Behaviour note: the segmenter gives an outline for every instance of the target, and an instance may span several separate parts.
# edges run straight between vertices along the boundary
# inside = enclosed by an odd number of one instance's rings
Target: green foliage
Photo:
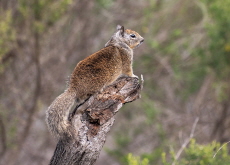
[[[230,164],[230,154],[229,156],[227,145],[225,145],[221,146],[221,144],[214,141],[212,143],[205,145],[203,145],[197,144],[195,140],[193,139],[192,139],[189,146],[186,149],[185,147],[184,153],[181,154],[179,160],[175,160],[175,152],[173,151],[170,152],[171,158],[171,160],[167,161],[167,156],[165,152],[162,153],[162,161],[163,165],[170,165],[173,163],[176,165],[222,165],[226,165]]]
[[[188,148],[185,150],[185,154],[184,156],[179,162],[180,165],[184,165],[188,164],[193,165],[226,165],[230,164],[230,155],[229,157],[227,146],[225,145],[216,153],[219,148],[221,147],[220,143],[215,142],[215,141],[209,144],[205,145],[201,145],[196,143],[194,139],[192,139],[190,144]],[[215,153],[217,155],[214,157]]]
[[[230,26],[230,19],[229,15],[230,11],[229,4],[230,6],[230,0],[224,0],[220,1],[216,0],[201,0],[206,6],[207,10],[207,14],[212,21],[207,23],[206,26],[208,38],[208,43],[203,47],[194,51],[194,54],[199,58],[198,65],[203,66],[203,68],[206,68],[206,73],[212,72],[217,79],[213,87],[216,89],[216,96],[219,101],[223,101],[229,98],[227,92],[229,89],[229,85],[230,65],[230,30],[229,32]]]
[[[156,68],[152,67],[159,65],[159,61],[163,67],[166,74],[171,74],[171,82],[172,86],[176,88],[175,92],[177,96],[181,96],[182,99],[186,99],[198,90],[205,76],[206,72],[206,67],[201,66],[197,61],[196,57],[189,57],[185,62],[185,54],[192,54],[191,41],[195,40],[194,39],[194,35],[189,33],[193,26],[197,24],[197,22],[201,21],[202,16],[203,16],[201,11],[196,4],[189,1],[185,1],[184,4],[185,6],[182,8],[178,8],[178,14],[176,17],[174,12],[172,11],[171,15],[162,18],[167,25],[163,25],[160,23],[155,22],[153,28],[148,30],[148,35],[153,32],[152,36],[162,34],[162,39],[158,39],[158,37],[152,37],[151,40],[146,39],[146,43],[151,50],[152,51],[148,51],[154,54],[147,54],[146,62],[143,66],[147,73],[156,72]],[[159,97],[165,98],[163,89],[160,89],[152,80],[150,85],[155,94]],[[196,16],[196,18],[186,17],[187,14],[188,16],[191,10]],[[172,24],[168,25],[167,23],[172,19],[174,20]],[[162,26],[168,26],[165,31],[162,30]],[[148,79],[145,83],[145,86],[148,83]],[[154,57],[155,53],[158,57]],[[151,12],[151,19],[153,14]],[[164,75],[164,71],[162,75],[160,76]],[[144,58],[144,56],[141,57]],[[180,89],[183,88],[183,90]]]
[[[166,29],[165,38],[164,42],[160,42],[154,37],[150,40],[146,40],[146,44],[151,48],[150,54],[143,55],[141,58],[142,67],[146,69],[141,73],[147,74],[153,72],[156,61],[159,62],[159,58],[168,62],[171,69],[166,71],[173,76],[171,84],[176,87],[175,93],[182,98],[181,99],[185,100],[198,90],[203,82],[204,78],[208,75],[212,74],[217,78],[215,84],[218,101],[222,101],[227,99],[226,92],[230,86],[226,89],[226,84],[228,84],[230,72],[230,19],[229,15],[230,11],[230,0],[200,0],[204,6],[205,10],[197,7],[197,5],[188,1],[184,2],[188,9],[192,9],[200,12],[196,12],[197,22],[191,21],[194,23],[200,22],[202,17],[205,24],[205,29],[207,32],[206,38],[195,47],[190,47],[194,42],[194,37],[199,36],[198,34],[189,33],[191,26],[189,27],[181,25],[177,26],[170,25],[170,28]],[[153,36],[159,32],[163,34],[162,29],[164,25],[155,23],[153,28],[148,28],[148,35],[153,35]],[[159,93],[161,89],[156,89],[153,80],[150,85],[159,98],[160,97],[164,98],[163,93]],[[178,11],[178,12],[182,12],[183,16],[177,17],[173,23],[173,24],[177,21],[182,21],[182,18],[189,20],[185,15],[189,15],[185,12],[188,10]],[[185,58],[183,54],[189,54],[188,58]],[[167,22],[167,17],[163,17],[164,22]],[[146,80],[145,85],[148,85],[148,80]],[[155,53],[159,57],[153,57]],[[151,9],[150,5],[146,10]],[[147,19],[149,14],[146,13]],[[150,13],[152,14],[152,9]],[[210,19],[205,19],[207,17]],[[165,66],[167,66],[166,62]],[[197,24],[190,24],[193,25]]]
[[[13,21],[11,11],[9,10],[7,11],[1,12],[0,17],[0,50],[0,61],[2,61],[2,59],[7,52],[13,47],[15,39],[15,30],[12,25],[13,25],[12,22]],[[0,73],[4,70],[4,66],[5,64],[0,63]]]
[[[54,1],[52,5],[49,6],[51,6],[50,10],[44,17],[48,19],[45,21],[51,25],[56,22],[56,21],[60,19],[60,18],[68,8],[69,6],[72,2],[72,0],[62,0],[58,2],[56,2]]]
[[[196,143],[195,139],[192,139],[188,147],[184,149],[183,153],[182,153],[177,161],[175,157],[176,153],[171,147],[170,152],[170,159],[167,155],[166,152],[162,152],[162,150],[158,150],[161,151],[161,156],[160,156],[159,152],[150,154],[147,156],[142,156],[143,158],[133,156],[132,154],[128,154],[126,157],[126,164],[131,165],[156,164],[157,160],[159,160],[154,158],[156,155],[158,158],[161,157],[161,162],[160,164],[167,165],[173,165],[171,164],[178,165],[229,165],[230,163],[230,156],[228,152],[227,143],[221,146],[221,144],[217,142],[213,141],[213,142],[206,145],[201,145],[197,143]]]
[[[175,81],[175,86],[180,86],[177,91],[179,96],[184,99],[186,99],[198,90],[203,82],[204,78],[208,75],[216,76],[216,81],[213,87],[215,88],[217,100],[223,101],[229,98],[227,92],[229,90],[229,85],[230,65],[230,16],[229,18],[230,8],[228,7],[230,4],[229,0],[218,1],[220,0],[199,0],[203,2],[206,10],[203,10],[203,17],[208,17],[205,23],[205,28],[207,32],[206,41],[191,50],[191,57],[186,61],[184,61],[182,56],[180,56],[182,50],[189,51],[190,42],[188,34],[184,33],[182,29],[176,29],[172,30],[170,34],[171,38],[163,45],[158,48],[155,43],[153,49],[161,49],[162,54],[166,54],[170,59],[170,63],[173,69],[173,74],[175,79],[173,80],[172,85]],[[175,44],[178,39],[185,43],[179,45]],[[183,39],[186,34],[188,39]],[[182,86],[183,90],[180,90]]]
[[[149,160],[146,158],[145,158],[141,160],[140,157],[136,156],[133,156],[131,153],[126,156],[127,164],[128,165],[149,165]]]
[[[0,17],[0,37],[1,35],[0,42],[0,60],[3,54],[4,55],[9,49],[10,46],[11,48],[11,45],[15,39],[15,32],[13,28],[12,27],[12,16],[11,11],[6,11],[6,12],[1,14]]]
[[[25,0],[19,0],[19,10],[23,18],[22,19],[22,20],[27,21],[32,21],[33,29],[35,32],[42,33],[47,27],[51,26],[58,20],[59,20],[64,13],[72,2],[72,0],[60,0],[56,1],[52,0],[33,0],[29,1]]]
[[[1,62],[3,58],[6,53],[13,48],[15,42],[17,37],[17,30],[19,24],[22,24],[32,26],[27,28],[34,33],[43,33],[47,28],[55,23],[64,13],[72,2],[72,0],[60,0],[56,1],[52,0],[33,0],[29,1],[25,0],[19,0],[18,3],[18,11],[19,11],[21,15],[18,15],[16,19],[15,17],[13,20],[12,14],[10,10],[1,10],[0,15],[0,60]],[[5,64],[0,63],[0,74],[4,69]]]
[[[229,15],[230,11],[229,4],[230,6],[230,1],[228,0],[224,0],[220,1],[216,0],[203,0],[203,1],[207,6],[209,15],[213,21],[213,23],[207,25],[208,35],[210,39],[208,45],[207,50],[204,55],[205,61],[216,73],[217,77],[222,78],[229,76],[230,72],[230,30],[229,32],[230,24],[230,19]]]

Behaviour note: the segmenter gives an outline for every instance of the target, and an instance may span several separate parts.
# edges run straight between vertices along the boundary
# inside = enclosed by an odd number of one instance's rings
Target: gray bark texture
[[[115,115],[124,104],[135,100],[140,98],[140,93],[142,89],[143,80],[139,84],[139,79],[134,77],[121,77],[111,85],[103,89],[103,90],[92,96],[81,106],[75,108],[75,112],[71,115],[70,119],[72,127],[74,134],[72,137],[67,137],[62,139],[58,142],[53,156],[51,160],[50,165],[93,165],[96,161],[105,142],[107,133],[109,132],[115,120]]]

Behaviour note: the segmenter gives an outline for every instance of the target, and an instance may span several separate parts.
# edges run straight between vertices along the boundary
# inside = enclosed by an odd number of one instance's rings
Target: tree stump
[[[106,87],[101,91],[90,97],[84,104],[79,107],[75,107],[75,111],[70,118],[74,134],[72,137],[67,137],[62,139],[58,141],[54,154],[50,162],[50,165],[91,165],[95,163],[105,142],[107,133],[109,132],[115,120],[115,115],[124,104],[135,100],[140,98],[140,93],[142,89],[143,85],[143,80],[139,84],[139,79],[135,77],[130,77],[124,76],[119,78],[111,85]],[[81,114],[78,110],[81,109]]]

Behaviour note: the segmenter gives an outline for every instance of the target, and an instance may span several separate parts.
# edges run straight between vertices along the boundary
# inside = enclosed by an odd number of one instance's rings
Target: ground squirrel
[[[55,99],[49,107],[46,114],[46,119],[49,129],[56,137],[61,138],[65,136],[72,136],[69,118],[71,111],[71,109],[75,102],[78,106],[90,97],[90,96],[103,89],[103,87],[107,86],[114,82],[120,75],[124,74],[132,77],[136,77],[133,73],[132,67],[133,55],[133,49],[139,46],[144,40],[138,33],[129,29],[125,30],[123,26],[118,25],[117,30],[108,42],[106,43],[104,48],[86,58],[78,63],[71,75],[68,88],[59,96]]]

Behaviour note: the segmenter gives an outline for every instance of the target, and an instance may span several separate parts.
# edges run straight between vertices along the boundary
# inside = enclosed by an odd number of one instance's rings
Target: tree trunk
[[[142,88],[143,83],[143,79],[140,85],[139,80],[133,77],[121,77],[115,82],[111,85],[105,88],[100,92],[92,96],[81,106],[74,108],[77,110],[70,116],[70,120],[72,124],[73,132],[75,132],[74,136],[70,138],[64,138],[58,142],[53,156],[51,160],[50,165],[91,165],[95,163],[105,142],[107,133],[109,132],[111,128],[114,123],[114,119],[115,115],[119,110],[123,104],[134,101],[140,97],[140,92]],[[83,113],[79,113],[78,109],[84,109]]]

